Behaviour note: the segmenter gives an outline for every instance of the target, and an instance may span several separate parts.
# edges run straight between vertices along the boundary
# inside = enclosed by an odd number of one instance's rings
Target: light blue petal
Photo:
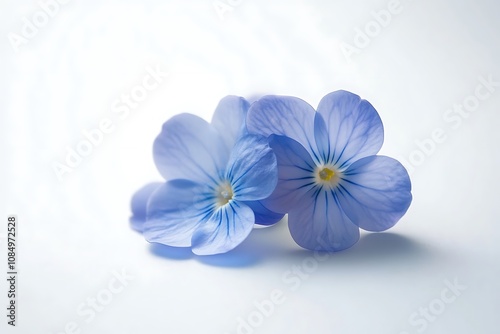
[[[237,246],[248,236],[252,229],[254,224],[254,214],[251,208],[241,202],[235,201],[230,201],[229,203],[221,207],[211,216],[207,222],[199,226],[193,236],[192,241],[193,253],[200,255],[210,255],[228,252]]]
[[[191,181],[178,179],[169,181],[155,191],[151,196],[148,203],[147,216],[147,220],[144,225],[144,229],[143,233],[146,239],[150,242],[155,242],[171,246],[188,247],[191,245],[191,239],[194,232],[202,223],[206,222],[213,213],[215,209],[215,190]]]
[[[154,182],[145,185],[135,192],[131,200],[131,208],[133,215],[139,218],[146,218],[146,209],[147,203],[151,194],[164,183],[158,182]]]
[[[253,210],[255,217],[255,224],[268,226],[276,223],[280,221],[284,216],[284,214],[277,213],[270,210],[263,205],[261,201],[250,201],[248,202],[243,202],[247,205]]]
[[[325,122],[321,114],[316,112],[314,122],[314,132],[316,145],[318,149],[318,153],[321,163],[325,163],[329,162],[331,147],[330,141]]]
[[[376,154],[382,146],[384,137],[383,124],[377,112],[371,104],[357,95],[346,91],[336,91],[325,96],[320,102],[317,110],[324,118],[330,138],[330,142],[332,146],[330,157],[331,162],[342,168],[359,159],[368,156]]]
[[[217,131],[208,123],[199,117],[189,114],[181,114],[173,117],[164,124],[161,132],[157,137],[154,143],[153,148],[154,159],[157,167],[160,173],[166,180],[179,179],[186,179],[202,183],[216,183],[223,172],[228,161],[229,156],[229,152],[224,141]]]
[[[246,130],[245,123],[247,112],[250,105],[244,98],[236,96],[225,96],[219,103],[213,115],[211,123],[224,139],[227,149],[231,150],[236,142],[236,141],[243,133]]]
[[[269,196],[275,188],[277,183],[277,167],[276,158],[265,137],[257,135],[246,135],[238,140],[231,153],[227,171],[225,176],[232,186],[235,200],[250,201],[263,199]]]
[[[248,112],[247,121],[247,128],[250,133],[260,134],[265,136],[276,135],[286,136],[293,139],[301,144],[313,158],[315,161],[319,161],[314,133],[314,121],[316,112],[308,103],[296,97],[280,96],[266,96],[252,104]]]
[[[131,202],[131,210],[133,215],[130,219],[130,223],[135,230],[142,232],[144,223],[146,219],[146,213],[147,203],[152,193],[164,183],[155,182],[147,184],[136,191],[132,197]]]
[[[311,196],[307,194],[312,192],[315,183],[314,178],[314,174],[315,165],[310,155],[301,144],[294,140],[284,136],[271,136],[269,143],[276,156],[278,164],[278,183],[273,193],[266,199],[262,201],[265,207],[277,213],[287,213],[293,208],[301,205],[304,197]]]
[[[339,206],[338,199],[333,191],[318,188],[314,194],[304,199],[301,207],[297,207],[289,213],[288,217],[289,227],[292,237],[300,246],[310,250],[325,251],[340,251],[350,247],[356,243],[359,239],[359,227],[352,223]]]
[[[410,179],[406,170],[397,160],[383,156],[371,156],[359,160],[353,164],[345,171],[338,188],[338,194],[341,205],[348,217],[358,226],[368,231],[383,231],[393,226],[406,212],[412,200]]]

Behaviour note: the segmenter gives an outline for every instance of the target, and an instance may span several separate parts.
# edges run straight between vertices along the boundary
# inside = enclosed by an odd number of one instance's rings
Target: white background
[[[480,77],[500,81],[499,5],[496,1],[401,0],[401,8],[380,31],[372,30],[369,45],[358,49],[348,60],[340,48],[347,43],[355,47],[356,30],[374,26],[372,12],[388,8],[389,1],[296,1],[232,0],[233,6],[220,17],[211,0],[187,1],[71,1],[63,5],[38,32],[15,50],[8,36],[22,35],[25,17],[30,21],[42,10],[38,1],[3,1],[0,17],[0,86],[1,182],[0,203],[2,272],[6,271],[6,216],[17,213],[19,221],[19,291],[18,327],[6,326],[5,307],[1,313],[0,333],[64,333],[68,323],[72,333],[236,333],[239,319],[259,319],[255,303],[269,298],[274,289],[282,290],[284,300],[254,328],[239,333],[483,333],[498,333],[499,291],[499,164],[500,86],[464,118],[446,121],[447,110],[472,99]],[[190,112],[209,119],[219,99],[228,94],[250,97],[265,93],[296,95],[316,106],[322,96],[340,88],[360,94],[377,108],[384,122],[386,138],[382,153],[404,160],[412,175],[414,202],[407,213],[393,230],[380,234],[364,234],[358,244],[321,262],[292,242],[285,221],[272,228],[254,231],[242,245],[228,254],[209,257],[194,257],[190,250],[153,246],[129,228],[129,200],[134,191],[147,182],[161,180],[152,160],[152,143],[163,122],[176,113]],[[67,152],[85,139],[81,131],[97,128],[102,120],[109,118],[115,126],[82,162],[59,181],[53,169],[53,162],[65,163]],[[170,72],[167,78],[122,120],[112,110],[113,103],[143,81],[148,66]],[[76,311],[90,298],[105,297],[114,272],[124,269],[134,278],[90,321]],[[443,290],[454,280],[466,288],[449,303],[440,302]],[[446,138],[428,147],[426,154],[417,152],[419,142],[427,142],[437,128]],[[419,312],[431,306],[439,314],[426,321]],[[6,280],[0,279],[0,305],[6,305]],[[310,269],[298,279],[292,268]]]

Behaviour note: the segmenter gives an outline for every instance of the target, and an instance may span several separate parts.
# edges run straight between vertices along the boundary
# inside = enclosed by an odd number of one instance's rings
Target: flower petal
[[[235,201],[231,201],[220,208],[209,218],[207,222],[199,226],[192,238],[193,253],[200,255],[209,255],[223,253],[233,249],[238,245],[248,236],[252,229],[254,224],[254,214],[251,208],[241,202]]]
[[[331,149],[330,141],[325,122],[321,114],[316,112],[314,122],[314,132],[316,145],[318,149],[318,154],[322,163],[328,163]]]
[[[338,198],[333,190],[326,190],[318,188],[313,196],[307,196],[300,207],[297,207],[289,213],[288,218],[290,232],[294,240],[301,246],[307,249],[322,251],[340,251],[350,247],[356,243],[359,239],[359,227],[354,225],[339,206]]]
[[[141,232],[143,228],[143,225],[146,219],[146,215],[147,203],[152,193],[164,183],[154,182],[145,185],[135,192],[131,200],[131,210],[133,215],[130,219],[130,223],[134,229]]]
[[[359,159],[368,156],[376,154],[382,146],[384,137],[383,124],[377,112],[371,104],[357,95],[346,91],[336,91],[325,96],[320,102],[317,110],[323,117],[326,123],[332,147],[330,157],[330,161],[342,167]]]
[[[171,118],[171,119],[164,123],[161,133],[156,138],[153,146],[153,150],[155,163],[160,173],[166,180],[179,179],[186,179],[202,183],[214,183],[218,181],[217,179],[223,172],[228,160],[229,152],[222,138],[214,128],[204,120],[197,116],[189,114],[181,114]]]
[[[261,201],[249,201],[244,203],[252,209],[254,213],[255,217],[255,224],[268,226],[276,223],[280,221],[284,216],[284,214],[277,213],[270,210],[263,205]]]
[[[313,173],[314,173],[315,165],[310,155],[302,145],[293,139],[283,136],[276,136],[274,135],[270,137],[270,145],[276,155],[278,166],[278,183],[273,193],[266,199],[262,201],[263,205],[274,212],[281,213],[287,213],[293,208],[300,205],[305,195],[311,191],[315,183]]]
[[[289,137],[300,143],[315,160],[319,161],[317,154],[317,148],[315,144],[314,128],[315,110],[307,103],[299,98],[286,96],[266,96],[252,104],[248,112],[247,121],[247,128],[250,133],[260,134],[267,137],[271,135],[280,135]]]
[[[225,96],[219,103],[213,115],[211,123],[213,126],[220,134],[223,138],[226,144],[228,151],[232,149],[237,140],[243,133],[246,128],[245,123],[247,112],[250,105],[244,98],[236,96]]]
[[[346,170],[339,185],[338,194],[341,205],[348,217],[358,226],[368,231],[383,231],[393,226],[406,212],[412,200],[410,179],[406,170],[397,160],[383,156],[370,156],[357,161]]]
[[[277,167],[276,158],[265,137],[257,135],[246,135],[238,140],[231,153],[226,174],[226,179],[230,182],[233,189],[235,200],[250,201],[263,199],[269,196],[275,188],[277,183]]]
[[[153,192],[164,183],[158,182],[154,182],[145,185],[135,192],[131,200],[131,208],[133,215],[139,218],[146,218],[146,208],[149,198]]]
[[[200,184],[186,180],[177,179],[166,182],[152,194],[148,203],[147,214],[147,220],[144,225],[144,229],[143,233],[146,239],[150,242],[156,242],[171,246],[188,247],[191,245],[191,239],[194,232],[198,227],[210,217],[215,209],[215,201],[214,190]]]

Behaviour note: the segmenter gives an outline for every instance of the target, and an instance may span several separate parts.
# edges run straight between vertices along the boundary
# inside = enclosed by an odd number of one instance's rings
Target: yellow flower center
[[[227,182],[225,182],[218,187],[216,191],[217,202],[218,206],[222,206],[226,204],[233,199],[233,191],[231,185]]]
[[[330,181],[335,174],[335,172],[334,171],[330,169],[325,167],[319,173],[320,180],[321,179],[326,181]]]
[[[332,165],[323,165],[317,167],[314,173],[314,178],[317,185],[325,186],[330,188],[334,188],[338,185],[342,173]]]

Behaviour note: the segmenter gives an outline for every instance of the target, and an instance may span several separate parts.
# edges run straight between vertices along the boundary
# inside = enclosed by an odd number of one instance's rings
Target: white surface
[[[259,333],[439,333],[496,333],[500,308],[499,270],[499,132],[500,86],[455,128],[443,119],[445,111],[474,93],[480,76],[500,81],[499,4],[493,1],[401,1],[403,10],[348,63],[339,46],[343,42],[353,44],[356,27],[364,28],[373,18],[369,12],[387,8],[389,1],[232,1],[235,6],[221,21],[211,1],[69,1],[32,39],[15,53],[7,37],[10,32],[21,33],[24,16],[29,18],[41,9],[35,1],[3,2],[0,18],[1,92],[1,221],[13,213],[19,215],[19,327],[9,329],[2,310],[1,333],[62,333],[68,323],[75,322],[81,333],[237,333],[238,317],[246,319],[256,311],[254,303],[270,297],[274,288],[283,291],[284,299],[254,332]],[[248,96],[265,93],[296,95],[316,105],[324,94],[337,89],[348,89],[369,100],[377,108],[385,124],[386,139],[382,153],[407,160],[418,147],[414,141],[428,139],[436,128],[442,128],[447,137],[412,173],[414,201],[406,216],[389,233],[364,235],[355,247],[318,263],[312,253],[300,249],[291,241],[285,222],[268,230],[256,230],[234,253],[208,258],[195,257],[189,251],[151,246],[128,227],[129,200],[133,192],[144,183],[160,179],[151,156],[152,142],[164,121],[178,112],[191,112],[209,119],[219,99],[228,94]],[[51,168],[54,161],[64,162],[68,147],[74,148],[84,138],[80,131],[96,128],[103,118],[110,118],[116,127],[83,162],[60,182]],[[143,80],[147,66],[158,66],[171,74],[123,121],[112,112],[113,102]],[[76,312],[89,297],[104,296],[115,271],[124,268],[135,278],[89,322]],[[413,313],[430,306],[446,308],[425,327],[408,322]],[[456,280],[467,288],[449,304],[439,302],[447,283]],[[289,270],[302,265],[318,265],[300,279]],[[0,280],[1,306],[6,302],[6,280]],[[1,240],[1,263],[5,263],[5,239]]]

